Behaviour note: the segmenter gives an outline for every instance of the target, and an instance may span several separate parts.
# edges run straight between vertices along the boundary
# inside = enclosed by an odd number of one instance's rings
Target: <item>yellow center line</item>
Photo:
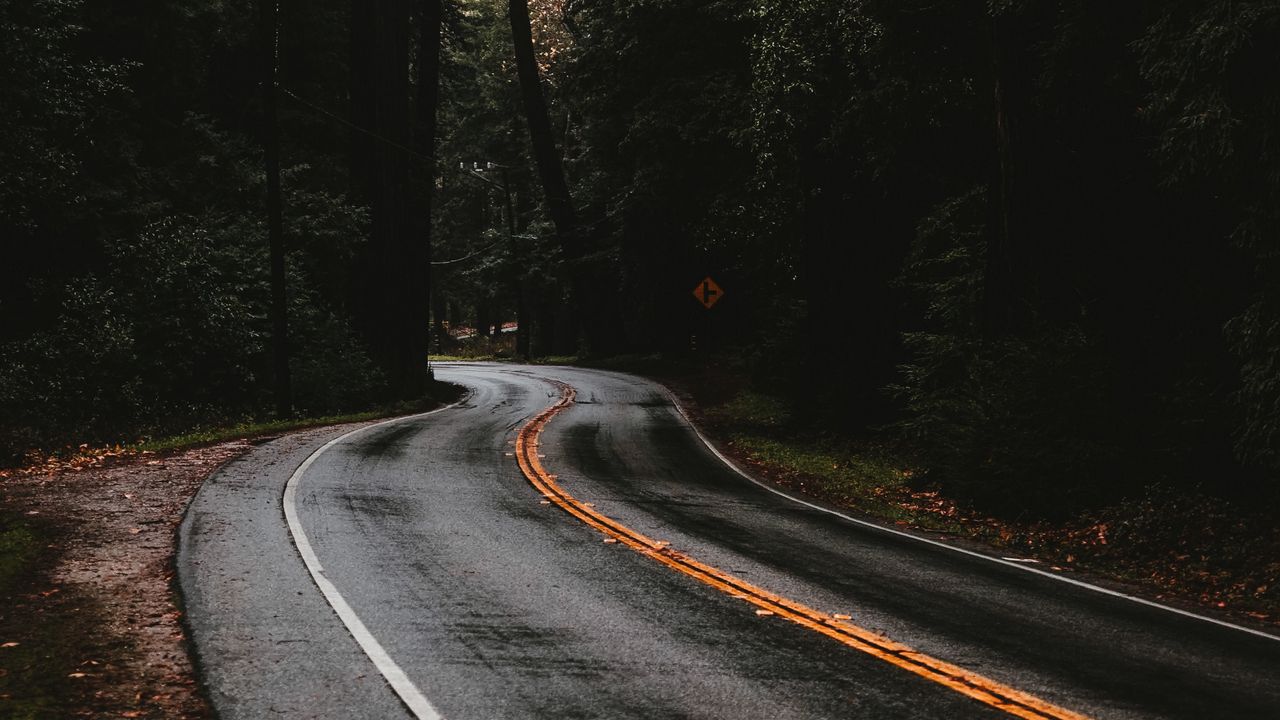
[[[544,497],[586,524],[638,552],[738,599],[744,600],[768,612],[836,640],[846,645],[1017,717],[1035,720],[1087,720],[1087,716],[1062,708],[994,680],[924,654],[861,627],[780,596],[697,560],[597,512],[588,504],[577,500],[562,488],[540,462],[537,450],[541,432],[551,419],[574,402],[575,392],[570,385],[553,381],[561,390],[561,399],[534,418],[521,429],[516,439],[516,457],[523,474]]]

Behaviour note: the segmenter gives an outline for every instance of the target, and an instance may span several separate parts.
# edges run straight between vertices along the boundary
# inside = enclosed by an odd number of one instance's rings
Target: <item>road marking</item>
[[[1222,627],[1279,642],[1280,636],[1263,631],[1163,604],[1034,567],[1038,560],[995,557],[871,522],[804,500],[759,480],[748,473],[717,449],[714,445],[698,428],[670,389],[664,387],[674,407],[697,437],[715,456],[736,473],[748,481],[771,493],[811,509],[840,518],[852,523],[884,533],[911,540],[1037,575],[1080,588]]]
[[[1014,716],[1031,720],[1086,720],[1084,716],[967,670],[926,655],[855,625],[773,593],[672,549],[668,543],[652,539],[596,511],[567,493],[543,467],[537,450],[541,432],[553,417],[573,404],[575,392],[570,385],[557,381],[547,380],[562,390],[560,399],[526,424],[516,436],[516,457],[523,474],[542,495],[584,523],[640,553],[736,598],[754,604],[760,616],[775,615],[827,636],[851,647]]]
[[[700,431],[674,393],[668,388],[658,383],[653,383],[665,391],[671,403],[690,429],[711,453],[743,479],[773,494],[800,505],[872,530],[1034,574],[1083,589],[1254,636],[1280,643],[1280,635],[1185,610],[1031,566],[1033,563],[988,555],[858,518],[795,496],[754,477],[718,450],[712,442]],[[474,363],[449,363],[453,366],[482,371],[511,372],[533,376],[532,372],[510,370],[499,366]],[[617,372],[584,368],[570,368],[577,372],[593,373],[634,381],[636,376]]]
[[[282,502],[290,533],[295,545],[314,581],[330,605],[364,652],[417,720],[443,720],[443,717],[413,683],[372,634],[331,581],[325,577],[323,568],[299,521],[296,506],[297,489],[304,474],[323,453],[344,440],[378,427],[417,419],[455,407],[466,400],[466,396],[456,402],[429,412],[383,421],[350,431],[326,443],[306,458],[290,477],[286,484]]]

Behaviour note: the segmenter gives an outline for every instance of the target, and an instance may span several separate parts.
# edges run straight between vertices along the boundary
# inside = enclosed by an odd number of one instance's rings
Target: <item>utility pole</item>
[[[460,163],[459,170],[481,181],[502,191],[505,210],[508,242],[511,260],[508,269],[507,278],[511,285],[516,298],[516,356],[527,360],[530,353],[529,329],[527,323],[526,302],[522,277],[523,271],[523,255],[518,244],[518,228],[510,185],[509,166],[486,161],[483,169],[487,171],[497,168],[501,171],[501,184],[494,182],[482,172],[478,163],[474,163],[471,169],[466,168],[466,162]]]
[[[419,4],[419,47],[416,67],[417,99],[417,131],[415,135],[418,151],[424,156],[425,174],[422,222],[422,267],[414,269],[422,281],[421,295],[410,298],[410,302],[422,304],[425,312],[412,314],[414,318],[424,323],[425,327],[413,329],[415,341],[411,343],[415,354],[420,353],[426,357],[428,381],[434,378],[430,363],[430,312],[432,285],[431,266],[433,250],[432,221],[433,217],[432,204],[435,190],[436,168],[436,139],[438,127],[437,113],[439,104],[443,10],[442,0],[422,0]],[[420,341],[417,333],[424,333]]]
[[[515,355],[522,360],[528,360],[530,351],[529,335],[523,281],[523,256],[517,243],[517,226],[510,186],[509,169],[500,165],[507,221],[507,229],[512,261],[510,271],[516,298],[516,340]]]

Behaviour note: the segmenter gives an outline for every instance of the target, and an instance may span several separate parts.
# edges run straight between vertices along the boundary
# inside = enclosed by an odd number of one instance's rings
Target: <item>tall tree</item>
[[[559,237],[562,260],[567,264],[570,281],[570,312],[573,318],[571,326],[579,333],[596,334],[596,325],[585,318],[585,280],[578,263],[585,250],[577,215],[566,180],[561,155],[557,149],[539,72],[533,41],[528,0],[509,0],[509,13],[517,72],[535,160],[547,207]]]
[[[277,96],[278,40],[278,5],[276,0],[259,0],[259,11],[262,61],[262,142],[267,185],[266,201],[270,255],[272,348],[274,377],[274,397],[277,414],[282,417],[292,413],[292,395],[289,356],[283,215],[280,174],[280,148],[276,100]]]
[[[377,360],[386,373],[393,394],[405,399],[421,395],[426,381],[427,302],[425,291],[426,246],[415,235],[408,194],[411,150],[411,114],[409,100],[411,10],[409,0],[378,0],[367,3],[352,3],[352,97],[362,97],[366,102],[352,110],[359,137],[354,144],[353,185],[370,203],[373,230],[364,261],[359,303],[362,328]]]

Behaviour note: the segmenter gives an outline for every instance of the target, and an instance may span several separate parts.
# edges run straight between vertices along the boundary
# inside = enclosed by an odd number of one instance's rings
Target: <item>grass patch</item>
[[[132,447],[137,450],[157,452],[183,449],[241,438],[261,437],[305,428],[367,421],[427,411],[454,401],[462,395],[463,391],[461,387],[447,383],[435,382],[430,389],[427,397],[419,401],[397,403],[366,411],[323,416],[246,422],[234,425],[200,429],[177,435],[145,440]]]
[[[537,365],[579,365],[588,366],[579,362],[579,357],[575,355],[549,355],[531,359],[531,363]]]
[[[720,427],[742,430],[779,430],[789,425],[792,420],[792,414],[788,406],[780,399],[754,391],[746,390],[737,393],[726,402],[706,409],[705,414],[708,421]]]
[[[961,526],[950,518],[946,504],[939,500],[935,492],[918,489],[913,482],[914,473],[901,459],[885,449],[849,441],[825,439],[778,438],[754,433],[733,432],[728,443],[766,476],[786,486],[875,519],[947,533],[960,532]]]
[[[147,440],[134,446],[137,450],[156,452],[182,449],[247,437],[258,437],[311,427],[367,421],[393,415],[410,413],[414,410],[398,412],[394,410],[374,410],[364,412],[316,417],[250,422],[221,427],[198,429],[183,434]]]
[[[809,428],[801,427],[788,404],[779,398],[753,390],[740,390],[721,403],[702,409],[703,419],[715,435],[726,439],[735,452],[753,464],[768,477],[789,487],[877,519],[948,532],[954,532],[958,527],[944,515],[939,515],[929,493],[920,491],[913,481],[915,474],[901,453],[870,441],[844,437],[815,435]]]
[[[429,356],[430,362],[478,362],[495,361],[501,359],[496,356],[480,354],[475,355],[463,354],[433,354]]]
[[[445,362],[454,361],[511,361],[515,355],[516,336],[512,331],[492,337],[478,335],[459,340],[455,339],[447,339],[439,354],[429,354],[429,360]]]

